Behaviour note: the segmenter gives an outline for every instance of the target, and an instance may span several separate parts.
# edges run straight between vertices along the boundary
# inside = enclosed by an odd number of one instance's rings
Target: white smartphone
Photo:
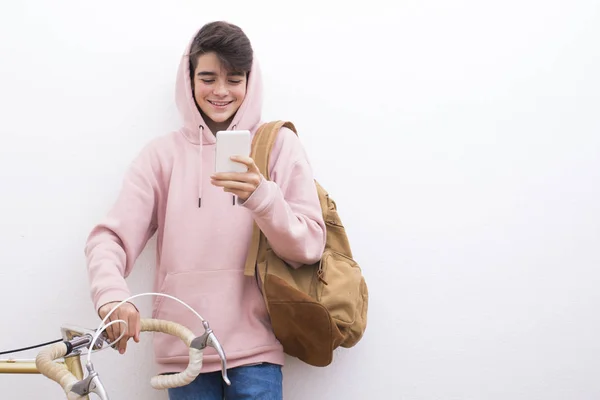
[[[233,130],[231,131],[218,131],[216,135],[215,172],[246,172],[247,168],[245,165],[231,160],[231,156],[250,156],[251,148],[251,135],[249,130]]]

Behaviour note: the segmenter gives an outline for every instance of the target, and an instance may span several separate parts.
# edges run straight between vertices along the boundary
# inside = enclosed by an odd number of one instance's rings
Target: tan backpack
[[[327,366],[332,362],[334,350],[339,346],[350,348],[361,339],[366,329],[368,302],[368,291],[361,269],[353,258],[346,232],[337,213],[336,204],[326,191],[315,181],[316,186],[327,230],[327,236],[324,254],[319,262],[295,269],[288,265],[273,252],[263,234],[255,223],[252,241],[245,268],[245,275],[254,277],[256,270],[275,335],[283,346],[285,353],[314,366]],[[253,139],[251,156],[266,179],[270,180],[268,168],[271,149],[281,128],[286,127],[297,133],[293,123],[284,121],[273,121],[261,126]]]

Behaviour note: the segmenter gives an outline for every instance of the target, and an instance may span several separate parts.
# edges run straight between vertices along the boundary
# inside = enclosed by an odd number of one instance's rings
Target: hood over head
[[[203,156],[203,145],[216,144],[216,132],[212,132],[206,123],[198,109],[192,91],[192,84],[190,76],[190,53],[193,41],[201,28],[199,28],[190,39],[181,58],[176,79],[175,98],[177,107],[182,118],[183,125],[180,131],[189,142],[199,146],[197,163],[199,172],[198,191],[198,207],[202,207]],[[246,94],[240,107],[235,114],[228,129],[248,130],[254,132],[261,120],[263,90],[262,89],[262,77],[258,63],[253,53],[253,62],[248,76]],[[231,204],[235,205],[235,195]]]

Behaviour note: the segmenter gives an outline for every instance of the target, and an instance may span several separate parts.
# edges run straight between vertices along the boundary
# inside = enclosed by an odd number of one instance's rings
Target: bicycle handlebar
[[[78,398],[81,396],[73,397],[72,395],[71,388],[79,381],[64,365],[53,362],[55,360],[65,356],[68,351],[67,346],[65,342],[61,342],[52,345],[49,347],[39,352],[36,358],[36,366],[40,373],[59,384],[65,391],[69,400]]]
[[[203,322],[205,330],[203,335],[196,337],[192,331],[182,325],[169,321],[153,319],[140,319],[141,326],[140,331],[153,332],[159,332],[179,337],[189,348],[189,361],[187,369],[175,375],[156,375],[151,380],[151,386],[156,389],[164,389],[182,386],[191,383],[199,374],[202,366],[203,350],[206,346],[214,347],[221,359],[223,379],[229,386],[230,382],[227,376],[226,358],[223,349],[206,321]],[[91,364],[86,365],[89,375],[84,379],[80,381],[63,365],[55,362],[56,359],[66,356],[71,351],[69,342],[59,342],[39,352],[36,358],[36,366],[43,375],[59,384],[64,390],[69,400],[75,400],[94,392],[99,395],[101,399],[108,400],[108,396],[97,374]]]

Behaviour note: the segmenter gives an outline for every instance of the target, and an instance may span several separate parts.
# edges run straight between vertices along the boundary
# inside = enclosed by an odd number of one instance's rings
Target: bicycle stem
[[[88,376],[74,384],[70,391],[82,397],[86,396],[93,392],[97,394],[101,400],[109,400],[108,395],[97,373],[90,362],[85,366],[88,372]],[[63,338],[67,347],[67,353],[64,357],[71,355],[80,353],[80,349],[88,347],[93,339],[94,332],[96,331],[84,328],[64,327],[62,329]],[[94,349],[99,349],[106,343],[107,339],[106,332],[102,332],[102,339],[94,347]]]

